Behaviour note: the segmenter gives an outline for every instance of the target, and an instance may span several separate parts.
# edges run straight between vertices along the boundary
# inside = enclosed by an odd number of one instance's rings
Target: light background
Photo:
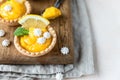
[[[71,79],[67,79],[70,80],[120,80],[120,0],[86,0],[86,2],[89,12],[89,14],[91,22],[91,28],[93,33],[94,39],[94,49],[95,49],[94,53],[94,57],[96,72],[94,75],[87,76],[81,77],[83,78]]]

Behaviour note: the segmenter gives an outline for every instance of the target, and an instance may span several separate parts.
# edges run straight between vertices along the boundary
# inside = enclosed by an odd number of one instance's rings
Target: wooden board
[[[1,42],[5,39],[9,39],[11,41],[11,45],[8,47],[3,47],[0,43],[0,63],[3,64],[69,64],[73,63],[74,59],[73,43],[72,30],[71,21],[70,8],[70,4],[69,0],[65,0],[63,4],[62,4],[60,8],[62,12],[62,16],[56,19],[52,20],[51,21],[51,27],[52,25],[55,30],[56,30],[57,34],[57,41],[56,45],[52,51],[46,55],[41,57],[33,58],[25,56],[18,52],[15,47],[13,43],[13,33],[15,29],[15,27],[9,27],[5,25],[1,24],[0,25],[0,29],[2,29],[6,31],[6,35],[4,37],[0,37],[0,42]],[[38,14],[44,9],[48,7],[49,7],[55,3],[55,0],[30,0],[30,2],[33,8],[32,11],[33,9],[32,13]],[[60,49],[64,46],[65,46],[69,48],[70,49],[70,53],[67,55],[63,55],[60,53]]]

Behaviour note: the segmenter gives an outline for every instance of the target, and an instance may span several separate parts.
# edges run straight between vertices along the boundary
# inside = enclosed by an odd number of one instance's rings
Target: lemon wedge
[[[42,17],[42,16],[31,14],[29,15],[23,16],[23,17],[19,19],[18,23],[22,25],[24,28],[29,29],[30,27],[39,28],[43,29],[47,27],[50,23],[47,19]]]

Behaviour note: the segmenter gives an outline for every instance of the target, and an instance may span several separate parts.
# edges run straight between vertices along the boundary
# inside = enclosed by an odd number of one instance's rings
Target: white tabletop
[[[95,50],[94,55],[95,66],[96,70],[96,74],[94,75],[89,76],[85,76],[81,78],[77,79],[73,79],[76,80],[120,80],[120,0],[86,0],[86,1],[88,8],[91,21],[92,26],[90,27],[92,28],[95,46],[94,47]]]

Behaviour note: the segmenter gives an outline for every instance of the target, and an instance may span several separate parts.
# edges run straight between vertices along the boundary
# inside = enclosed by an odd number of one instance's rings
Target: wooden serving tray
[[[13,43],[13,37],[14,39],[13,33],[16,28],[17,27],[9,27],[5,25],[1,24],[0,25],[0,29],[2,29],[6,31],[6,35],[4,37],[0,37],[0,42],[1,42],[5,39],[9,39],[11,41],[11,45],[8,47],[3,47],[0,43],[0,64],[69,64],[73,63],[74,59],[73,43],[72,30],[71,22],[70,7],[70,0],[64,0],[64,2],[60,7],[60,8],[62,12],[62,16],[56,19],[52,20],[50,20],[51,22],[51,27],[52,25],[55,30],[56,30],[57,36],[57,41],[56,45],[52,51],[46,55],[40,57],[34,58],[28,57],[23,55],[17,51]],[[30,0],[30,2],[33,8],[32,11],[33,9],[32,13],[38,14],[44,9],[51,6],[55,3],[55,0]],[[64,46],[65,46],[69,48],[70,49],[70,53],[68,55],[64,55],[60,53],[60,49]]]

